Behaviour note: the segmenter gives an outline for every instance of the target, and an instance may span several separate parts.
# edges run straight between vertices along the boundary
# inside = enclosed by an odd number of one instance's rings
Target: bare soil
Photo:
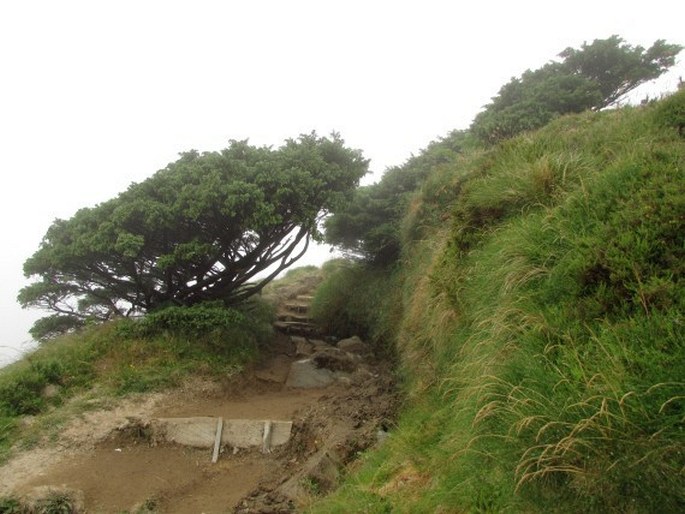
[[[19,452],[0,469],[0,495],[13,494],[28,498],[37,496],[51,489],[69,492],[79,499],[79,512],[154,512],[177,513],[264,512],[296,512],[314,496],[326,493],[336,487],[341,470],[362,451],[377,442],[379,433],[392,419],[397,401],[390,372],[386,366],[366,359],[345,383],[318,389],[294,389],[284,386],[288,366],[296,357],[296,346],[289,337],[280,336],[259,365],[232,381],[221,384],[200,381],[172,391],[129,398],[110,408],[87,413],[66,424],[56,441],[47,439],[30,451]],[[225,447],[216,465],[211,463],[211,451],[166,444],[152,446],[144,433],[142,421],[160,417],[185,417],[190,416],[222,416],[226,418],[293,420],[291,441],[268,454],[261,454],[258,449],[235,452]]]

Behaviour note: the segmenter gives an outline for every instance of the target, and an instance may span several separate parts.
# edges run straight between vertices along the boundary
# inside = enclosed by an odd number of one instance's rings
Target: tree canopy
[[[325,221],[325,229],[326,241],[344,249],[352,256],[356,256],[377,264],[390,264],[398,258],[400,250],[400,226],[411,197],[427,176],[435,167],[452,161],[462,150],[468,137],[465,132],[455,130],[445,137],[431,143],[417,155],[410,158],[403,165],[390,168],[386,171],[380,181],[371,185],[360,187],[355,191],[352,201],[345,204]]]
[[[20,291],[18,298],[23,307],[36,306],[56,313],[37,322],[32,331],[33,337],[42,338],[78,326],[90,319],[103,320],[113,316],[147,312],[166,305],[192,305],[204,301],[221,300],[227,304],[234,304],[254,294],[281,271],[302,256],[310,240],[321,238],[317,227],[323,216],[349,196],[369,167],[360,151],[347,148],[340,136],[320,137],[314,133],[287,141],[278,149],[250,146],[247,141],[231,141],[227,148],[219,152],[185,152],[180,158],[141,183],[134,184],[115,198],[91,208],[80,209],[70,220],[55,220],[48,230],[37,252],[24,263],[25,276],[39,279]],[[255,276],[268,269],[269,273],[255,281]]]
[[[588,109],[601,109],[614,104],[644,82],[657,78],[675,63],[675,58],[682,49],[680,45],[668,44],[663,40],[658,40],[648,49],[627,44],[617,34],[605,39],[597,39],[590,44],[584,43],[580,49],[567,48],[559,54],[561,62],[553,61],[534,71],[528,70],[519,78],[515,77],[501,88],[498,94],[472,122],[471,131],[482,142],[492,144],[522,132],[542,127],[555,117],[563,114],[581,112]]]

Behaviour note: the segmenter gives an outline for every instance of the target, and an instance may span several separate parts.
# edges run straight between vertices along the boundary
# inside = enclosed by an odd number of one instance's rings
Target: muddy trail
[[[336,341],[322,333],[308,319],[310,292],[301,288],[279,299],[274,341],[254,367],[223,383],[195,382],[174,390],[126,399],[109,408],[88,412],[67,423],[56,440],[44,441],[28,452],[18,453],[0,469],[0,495],[16,495],[33,504],[50,495],[65,494],[74,499],[78,512],[243,513],[300,512],[311,500],[336,488],[343,469],[363,451],[382,440],[396,410],[397,398],[389,366],[375,358],[367,345],[357,338]]]

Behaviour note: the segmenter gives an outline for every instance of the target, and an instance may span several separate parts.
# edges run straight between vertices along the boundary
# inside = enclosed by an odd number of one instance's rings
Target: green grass
[[[404,224],[403,265],[393,276],[402,286],[399,328],[394,339],[407,381],[408,407],[382,449],[368,454],[361,465],[338,492],[314,506],[313,512],[682,512],[685,508],[685,141],[682,137],[684,92],[652,106],[564,117],[537,133],[522,136],[453,164],[452,173],[440,168],[413,202]]]
[[[377,353],[390,357],[391,351],[391,343],[394,339],[399,316],[399,306],[397,285],[392,272],[343,259],[337,259],[324,264],[322,269],[323,281],[317,289],[311,308],[311,316],[327,333],[342,338],[357,335],[373,345]]]
[[[27,513],[46,514],[70,514],[78,511],[78,503],[70,494],[57,491],[50,491],[47,495],[34,501],[29,505],[14,497],[8,497],[0,498],[0,514],[23,514]]]

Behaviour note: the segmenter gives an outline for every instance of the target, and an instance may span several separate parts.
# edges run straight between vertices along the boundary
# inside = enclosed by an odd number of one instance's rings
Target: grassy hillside
[[[363,292],[357,297],[369,311],[396,312],[395,316],[367,316],[366,332],[392,337],[397,347],[408,398],[404,414],[381,449],[370,454],[336,494],[316,505],[315,512],[679,512],[685,511],[685,138],[685,91],[661,102],[643,107],[563,117],[538,132],[517,137],[494,148],[462,154],[433,172],[415,197],[403,223],[402,263],[383,284],[396,284],[385,302]],[[364,292],[382,270],[353,270],[333,275],[319,299],[322,320],[347,317],[344,306],[326,310],[325,305],[335,305],[335,291],[348,296],[355,273]]]

